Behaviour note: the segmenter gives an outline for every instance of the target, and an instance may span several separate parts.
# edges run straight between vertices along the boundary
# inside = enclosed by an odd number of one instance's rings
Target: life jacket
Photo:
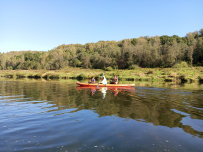
[[[114,78],[114,84],[117,84],[118,82],[118,77]]]
[[[101,84],[102,82],[105,86],[107,84],[107,80],[106,80],[105,76],[103,76]]]
[[[114,82],[117,82],[118,81],[118,77],[116,77],[115,79],[114,77]]]

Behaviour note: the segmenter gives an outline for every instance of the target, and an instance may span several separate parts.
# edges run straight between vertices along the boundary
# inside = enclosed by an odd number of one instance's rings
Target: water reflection
[[[0,90],[1,96],[0,101],[4,106],[14,104],[14,103],[22,108],[20,111],[24,108],[29,108],[29,112],[38,113],[52,113],[57,116],[69,113],[75,113],[84,110],[90,110],[95,112],[99,117],[112,116],[120,118],[124,118],[127,120],[135,120],[138,122],[143,122],[152,124],[155,126],[165,126],[171,128],[181,128],[184,132],[199,138],[203,138],[203,128],[202,124],[203,118],[203,93],[201,89],[192,91],[190,90],[179,90],[177,85],[176,89],[155,87],[143,87],[121,88],[108,88],[104,87],[100,88],[92,88],[76,87],[75,82],[69,82],[65,81],[61,82],[57,81],[48,81],[44,82],[40,81],[29,82],[23,81],[7,81],[5,82],[0,82]],[[18,115],[23,115],[23,112],[19,112]],[[38,109],[35,111],[32,109]]]
[[[91,95],[93,96],[97,91],[102,93],[102,97],[103,99],[107,96],[106,95],[108,89],[112,94],[113,92],[114,96],[117,96],[120,91],[121,93],[127,91],[125,92],[134,93],[135,88],[133,87],[82,87],[78,86],[77,85],[76,90],[91,90]]]

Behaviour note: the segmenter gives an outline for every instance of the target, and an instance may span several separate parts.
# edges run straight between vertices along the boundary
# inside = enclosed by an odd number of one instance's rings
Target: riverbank
[[[189,83],[196,82],[203,83],[203,67],[193,67],[191,68],[140,68],[133,70],[118,70],[106,71],[99,69],[91,69],[71,68],[67,68],[60,70],[1,70],[0,73],[0,77],[13,78],[31,78],[42,79],[40,78],[49,79],[90,79],[92,76],[99,80],[102,74],[105,73],[105,75],[108,80],[112,79],[115,74],[119,77],[119,80],[145,81],[160,82],[173,82],[182,83],[186,82]]]

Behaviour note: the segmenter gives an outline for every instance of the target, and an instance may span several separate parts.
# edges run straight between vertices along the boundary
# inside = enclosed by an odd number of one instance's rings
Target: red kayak
[[[76,84],[82,87],[98,87],[96,86],[101,87],[131,87],[136,85],[134,84],[107,84],[105,85],[101,84],[97,85],[99,84],[97,83],[92,84],[94,83],[84,83],[76,82]]]

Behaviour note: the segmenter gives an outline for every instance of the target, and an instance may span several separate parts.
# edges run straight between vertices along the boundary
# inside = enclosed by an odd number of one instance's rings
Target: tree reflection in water
[[[92,110],[100,116],[98,117],[109,116],[116,116],[122,118],[151,123],[155,126],[165,126],[171,128],[181,128],[185,132],[197,137],[203,138],[203,130],[202,126],[203,114],[203,106],[202,102],[203,96],[203,87],[199,85],[196,89],[197,90],[189,91],[181,89],[182,86],[176,86],[176,88],[145,87],[119,88],[94,88],[76,87],[75,82],[69,83],[66,81],[62,82],[46,81],[48,82],[36,81],[9,81],[1,83],[0,88],[2,96],[16,96],[23,95],[24,99],[18,99],[17,102],[22,102],[23,100],[40,101],[47,105],[50,109],[45,112],[49,112],[58,111],[58,115],[63,115],[65,111],[69,113],[71,109],[72,113],[83,110]],[[188,88],[193,88],[191,84]],[[40,103],[34,102],[32,104],[38,104]]]

